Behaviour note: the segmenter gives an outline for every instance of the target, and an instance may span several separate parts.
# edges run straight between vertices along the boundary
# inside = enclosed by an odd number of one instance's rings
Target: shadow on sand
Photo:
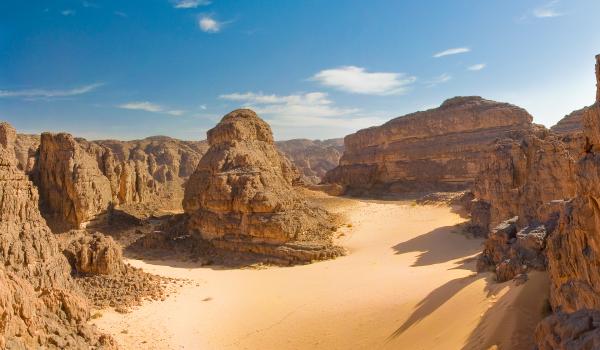
[[[397,254],[402,254],[414,252],[421,252],[412,266],[424,266],[443,263],[461,258],[470,256],[481,251],[481,240],[477,239],[469,239],[459,233],[455,232],[456,227],[452,226],[444,226],[436,229],[426,234],[418,236],[407,241],[398,244],[392,247]]]

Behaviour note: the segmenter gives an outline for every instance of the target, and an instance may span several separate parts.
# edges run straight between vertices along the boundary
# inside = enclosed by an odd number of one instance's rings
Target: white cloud
[[[416,81],[416,78],[402,73],[378,72],[367,72],[365,68],[353,66],[344,66],[338,68],[323,70],[314,75],[311,79],[320,83],[325,86],[332,87],[346,92],[362,94],[381,95],[392,95],[405,93],[410,85]]]
[[[221,30],[223,23],[220,22],[207,15],[203,15],[198,21],[198,25],[201,30],[208,33],[217,33]]]
[[[478,71],[483,70],[486,66],[486,64],[482,63],[480,64],[476,64],[468,67],[467,69],[471,71]]]
[[[174,7],[180,9],[185,9],[196,8],[200,6],[203,6],[211,4],[211,2],[207,0],[175,0],[174,2],[173,0]]]
[[[335,106],[326,93],[319,92],[315,92],[282,96],[278,95],[265,95],[261,93],[249,93],[236,93],[221,95],[220,98],[232,101],[241,102],[244,107],[248,107],[254,109],[258,114],[273,115],[282,118],[297,118],[297,122],[311,118],[324,118],[344,116],[356,113],[358,109],[339,108]]]
[[[154,103],[146,101],[140,101],[138,102],[131,102],[119,105],[118,108],[132,110],[138,110],[155,113],[163,113],[174,116],[179,116],[183,115],[186,111],[180,110],[169,109],[161,105]]]
[[[114,13],[115,15],[120,17],[127,18],[128,16],[127,14],[121,11],[115,11]]]
[[[96,83],[71,89],[67,90],[59,90],[37,89],[15,90],[0,90],[0,98],[9,98],[13,97],[22,98],[52,98],[67,97],[85,94],[90,92],[105,84],[101,83]]]
[[[564,14],[558,11],[556,8],[559,2],[558,0],[555,0],[548,3],[533,10],[533,16],[537,18],[550,18],[557,17],[565,15]]]
[[[459,48],[453,48],[442,51],[437,53],[433,55],[434,58],[438,58],[446,56],[459,54],[466,53],[471,51],[470,48],[466,47],[461,47]]]
[[[444,73],[440,75],[426,82],[426,83],[429,87],[433,87],[447,82],[451,80],[452,78],[452,76],[447,73]]]
[[[71,16],[75,15],[76,12],[74,10],[69,9],[61,11],[61,14],[64,16]]]

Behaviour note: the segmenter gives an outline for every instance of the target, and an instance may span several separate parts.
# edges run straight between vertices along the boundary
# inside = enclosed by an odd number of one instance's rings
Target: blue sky
[[[594,55],[600,52],[600,38],[597,27],[600,0],[454,0],[422,1],[382,0],[255,0],[251,1],[201,0],[42,1],[2,0],[0,4],[0,119],[10,121],[20,132],[65,131],[90,139],[107,138],[130,139],[160,134],[191,140],[205,139],[205,131],[214,126],[225,113],[239,107],[250,106],[272,125],[276,139],[340,137],[361,128],[376,125],[403,114],[438,106],[444,99],[459,95],[477,95],[522,106],[534,115],[535,122],[551,126],[564,115],[595,101]]]

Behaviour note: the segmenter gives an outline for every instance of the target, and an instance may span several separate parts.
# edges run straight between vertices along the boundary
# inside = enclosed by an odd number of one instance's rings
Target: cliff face
[[[340,161],[340,165],[327,173],[325,181],[345,186],[350,192],[400,192],[411,191],[464,189],[471,185],[481,169],[482,160],[490,148],[491,143],[508,132],[531,127],[532,117],[524,110],[513,105],[486,100],[479,97],[457,97],[446,101],[438,108],[412,114],[394,119],[380,126],[361,130],[345,137],[345,151]]]
[[[188,218],[188,229],[220,248],[275,257],[293,263],[332,257],[340,254],[341,250],[332,246],[332,235],[334,228],[330,214],[321,209],[310,207],[292,185],[299,175],[288,160],[280,155],[275,147],[270,126],[249,109],[235,110],[225,116],[216,127],[208,131],[209,149],[200,161],[196,170],[186,185],[183,206]]]
[[[138,205],[151,211],[158,209],[174,210],[180,208],[183,195],[183,185],[208,147],[206,142],[192,142],[176,140],[166,137],[155,137],[133,141],[87,141],[83,139],[77,139],[66,133],[57,134],[43,133],[37,150],[35,137],[20,135],[21,145],[15,146],[15,151],[19,156],[19,167],[28,171],[39,187],[45,216],[54,229],[61,231],[81,227],[88,221],[107,210],[111,205],[118,206]]]
[[[538,209],[545,203],[555,200],[562,200],[572,198],[575,194],[575,161],[567,145],[557,136],[542,127],[534,126],[527,129],[506,134],[505,137],[495,142],[489,156],[482,164],[482,170],[476,179],[473,189],[473,193],[477,199],[476,206],[488,210],[480,210],[472,214],[473,220],[480,227],[482,231],[486,232],[503,221],[517,216],[519,224],[523,226],[539,217]]]
[[[323,179],[328,171],[338,166],[341,157],[344,149],[343,139],[333,139],[321,141],[319,140],[296,139],[292,140],[276,142],[277,148],[281,151],[291,160],[301,173],[304,180],[310,184],[319,184]]]
[[[39,212],[38,192],[23,171],[18,168],[15,152],[16,134],[14,129],[6,123],[0,123],[0,299],[0,348],[19,349],[29,348],[72,349],[87,348],[103,345],[111,349],[110,339],[100,336],[96,331],[85,324],[90,316],[87,303],[81,296],[71,278],[69,264],[60,251],[58,243]]]
[[[41,138],[36,174],[37,184],[41,195],[43,211],[49,222],[59,230],[67,229],[73,227],[78,228],[98,214],[108,209],[109,203],[113,200],[109,181],[99,169],[95,159],[82,148],[71,135],[62,133],[58,134],[44,133]]]

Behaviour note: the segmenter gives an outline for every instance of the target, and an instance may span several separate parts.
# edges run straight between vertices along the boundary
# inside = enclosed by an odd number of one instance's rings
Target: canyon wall
[[[204,239],[211,241],[216,247],[235,251],[253,253],[271,257],[289,263],[305,262],[334,257],[342,253],[341,249],[333,246],[332,235],[335,229],[331,215],[322,209],[309,206],[301,194],[293,188],[292,184],[298,180],[299,174],[287,159],[276,150],[270,126],[249,109],[240,109],[227,114],[216,127],[207,132],[210,147],[199,163],[186,185],[183,206],[188,218],[188,229]]]
[[[344,150],[343,139],[316,140],[300,139],[294,139],[292,140],[275,142],[277,147],[284,155],[290,159],[302,174],[303,180],[309,184],[319,184],[325,176],[328,171],[338,166],[339,162]]]
[[[394,119],[380,126],[361,130],[344,138],[345,150],[339,166],[329,171],[325,178],[326,182],[342,185],[351,193],[387,193],[466,189],[470,186],[481,169],[482,162],[488,152],[493,141],[512,131],[531,128],[532,118],[524,109],[505,103],[496,102],[476,97],[456,97],[446,101],[438,108],[411,114]]]
[[[38,191],[19,166],[15,151],[17,135],[14,129],[6,123],[0,123],[0,287],[0,348],[15,349],[43,348],[48,349],[76,349],[96,347],[113,348],[114,344],[110,338],[101,335],[92,327],[86,325],[90,315],[88,304],[79,292],[70,275],[70,266],[61,252],[57,241],[39,212]]]

